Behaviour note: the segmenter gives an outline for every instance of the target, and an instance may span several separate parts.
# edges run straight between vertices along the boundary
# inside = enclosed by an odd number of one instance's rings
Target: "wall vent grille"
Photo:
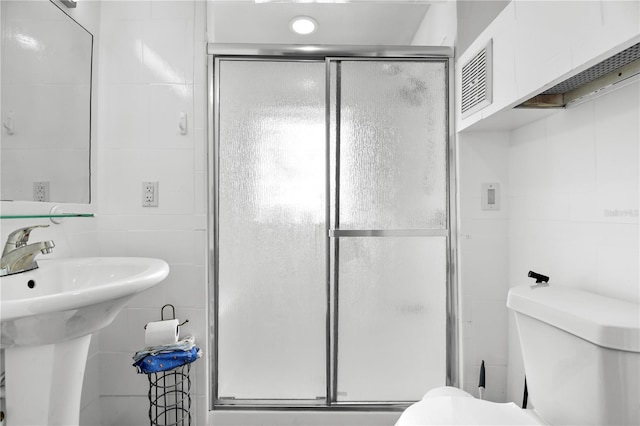
[[[461,100],[461,112],[464,117],[481,109],[491,104],[492,100],[492,40],[462,67]]]

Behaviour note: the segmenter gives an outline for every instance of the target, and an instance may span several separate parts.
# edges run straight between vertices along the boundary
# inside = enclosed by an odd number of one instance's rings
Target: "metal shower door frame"
[[[456,237],[457,233],[454,124],[452,119],[454,98],[453,93],[453,52],[450,48],[431,47],[311,46],[226,45],[208,44],[208,135],[207,152],[208,194],[207,235],[208,259],[207,265],[209,310],[208,314],[210,330],[207,336],[209,344],[210,409],[279,410],[401,410],[414,401],[396,402],[373,401],[361,403],[337,402],[337,351],[335,347],[337,340],[336,301],[331,276],[331,245],[328,240],[358,236],[445,236],[447,241],[446,358],[446,385],[458,386],[460,381],[459,348],[457,253]],[[218,224],[219,204],[217,182],[219,167],[219,120],[220,82],[215,72],[219,67],[219,61],[226,59],[304,61],[325,61],[326,67],[326,180],[326,236],[327,240],[326,273],[327,296],[326,341],[326,400],[220,400],[218,393],[218,354],[217,350],[218,328]],[[360,61],[374,60],[415,61],[434,61],[443,62],[446,68],[447,120],[447,229],[439,230],[351,230],[331,229],[330,146],[330,63],[337,60]]]

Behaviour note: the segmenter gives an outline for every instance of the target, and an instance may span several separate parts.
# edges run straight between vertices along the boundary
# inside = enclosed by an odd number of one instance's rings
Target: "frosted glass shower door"
[[[221,59],[217,67],[219,86],[217,177],[218,181],[217,350],[217,395],[219,399],[254,400],[315,400],[326,395],[326,328],[327,306],[326,257],[326,191],[325,62],[303,62]]]
[[[447,351],[446,326],[448,236],[447,151],[448,147],[447,92],[447,66],[445,61],[333,60],[330,67],[330,111],[332,204],[331,249],[334,258],[333,289],[337,303],[334,327],[334,394],[338,402],[412,401],[419,399],[428,389],[446,384]]]

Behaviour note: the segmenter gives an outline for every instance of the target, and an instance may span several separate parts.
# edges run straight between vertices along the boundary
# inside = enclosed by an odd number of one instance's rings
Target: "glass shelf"
[[[50,218],[61,218],[84,217],[94,217],[94,213],[65,213],[63,214],[50,214],[32,215],[28,214],[24,215],[0,215],[0,219],[27,219]]]

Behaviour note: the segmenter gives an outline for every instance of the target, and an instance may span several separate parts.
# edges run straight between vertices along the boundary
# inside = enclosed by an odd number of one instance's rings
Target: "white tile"
[[[459,166],[460,186],[461,194],[465,195],[480,196],[479,184],[483,182],[506,182],[508,178],[509,133],[505,132],[479,132],[475,133],[461,134],[458,148],[461,162]]]
[[[100,394],[99,389],[99,356],[95,355],[87,358],[81,398],[81,408],[84,409],[99,399]]]
[[[208,407],[209,405],[206,396],[194,396],[192,399],[193,406],[192,410],[193,420],[193,425],[205,425],[210,424],[207,422],[209,410]]]
[[[103,396],[101,399],[101,420],[100,424],[103,426],[143,426],[149,424],[148,411],[149,404],[147,396]]]
[[[133,148],[143,145],[147,138],[148,128],[145,117],[141,117],[140,112],[145,110],[148,103],[149,89],[148,85],[110,85],[104,94],[104,125],[100,127],[102,131],[102,147],[117,148]]]
[[[206,373],[207,369],[206,363],[208,362],[208,358],[204,356],[191,364],[190,377],[192,381],[192,396],[194,397],[205,396],[209,385],[209,377]],[[202,350],[207,351],[207,349],[204,344],[204,342],[199,342],[198,345]]]
[[[195,6],[194,10],[195,14],[195,29],[194,31],[196,44],[199,41],[204,42],[208,42],[207,35],[207,6],[206,2],[199,1],[195,1]]]
[[[195,214],[206,215],[208,210],[208,202],[209,200],[207,192],[208,185],[207,176],[207,172],[197,172],[195,173],[194,200],[195,204],[194,209]]]
[[[143,49],[144,21],[132,20],[102,21],[100,50],[101,54],[100,63],[100,79],[106,83],[119,84],[144,83],[142,62]]]
[[[125,308],[116,316],[112,323],[100,330],[100,350],[103,352],[121,352],[135,350],[135,347],[132,347],[128,332],[129,330],[129,310]]]
[[[208,328],[207,323],[207,316],[204,309],[176,307],[176,316],[180,318],[183,321],[187,319],[190,321],[181,327],[180,334],[181,338],[190,335],[196,339],[196,344],[205,352],[205,356],[201,359],[206,360],[206,354],[208,349],[206,345],[207,339],[207,332]]]
[[[507,394],[507,367],[502,365],[497,366],[493,365],[485,365],[486,382],[485,393],[485,400],[501,403],[506,402]]]
[[[100,393],[102,397],[107,396],[146,396],[148,391],[148,380],[146,374],[138,374],[132,365],[133,361],[132,357],[135,353],[123,352],[104,352],[100,354]]]
[[[208,98],[207,85],[204,83],[197,83],[193,85],[194,109],[194,114],[192,122],[194,128],[199,129],[206,130],[208,123]],[[199,143],[204,143],[202,139],[196,139],[196,145]],[[201,133],[206,135],[206,132]]]
[[[120,215],[100,216],[100,231],[109,231],[148,230],[178,230],[191,231],[200,227],[200,221],[194,215],[182,215],[164,214],[160,215],[130,214],[125,215]]]
[[[513,402],[522,408],[522,404],[524,395],[524,382],[525,378],[524,374],[515,371],[508,368],[506,402]]]
[[[473,327],[475,354],[478,365],[480,360],[484,359],[486,363],[493,365],[507,365],[507,310],[505,302],[501,301],[475,301],[473,304]]]
[[[128,256],[128,251],[126,242],[127,236],[126,232],[98,232],[99,250],[99,256]]]
[[[468,348],[471,352],[472,348],[472,340],[474,336],[473,331],[472,303],[473,301],[471,297],[467,295],[463,294],[462,297],[460,317],[460,321],[462,325],[462,339],[464,339],[465,344],[469,343],[470,346]]]
[[[160,214],[193,214],[193,175],[191,171],[193,166],[193,152],[185,150],[162,149],[144,150],[109,150],[104,153],[105,159],[104,165],[108,170],[99,189],[105,192],[105,213],[115,214],[132,213],[149,215]],[[159,206],[152,208],[142,207],[142,181],[159,181]]]
[[[151,17],[154,19],[179,19],[190,20],[194,19],[194,9],[196,3],[203,3],[202,1],[186,0],[170,0],[166,1],[151,1]]]
[[[142,308],[158,308],[165,304],[165,280],[149,289],[133,297],[127,304],[128,307],[133,309]]]
[[[640,253],[636,241],[635,247],[618,245],[614,246],[599,246],[597,254],[597,292],[604,295],[615,298],[640,303],[640,278],[639,274],[640,268]]]
[[[207,235],[207,230],[197,230],[194,234],[194,245],[195,243],[194,252],[194,264],[203,267],[208,264],[208,258]]]
[[[150,86],[150,90],[146,116],[144,119],[149,130],[145,146],[158,149],[163,148],[193,150],[194,136],[193,85],[181,84],[155,84]],[[181,135],[179,127],[180,113],[186,114],[187,134]],[[193,171],[193,163],[189,169]]]
[[[595,133],[597,148],[597,176],[599,188],[608,189],[615,185],[627,194],[638,193],[639,177],[639,153],[640,127],[637,122],[640,115],[640,83],[635,83],[631,85],[595,100],[595,113],[598,119],[595,123]]]
[[[196,20],[194,31],[194,53],[193,76],[193,81],[195,85],[199,85],[206,88],[207,87],[208,65],[208,61],[207,48],[208,42],[206,39],[206,35],[199,34],[199,22]]]
[[[142,44],[143,52],[144,76],[146,81],[153,83],[160,83],[183,84],[193,82],[193,22],[179,19],[163,19],[159,20],[152,20],[144,22],[144,35]]]
[[[130,256],[153,257],[162,259],[171,264],[193,264],[194,260],[194,232],[172,231],[131,231],[127,233],[128,252]]]
[[[595,171],[596,165],[594,125],[595,113],[592,103],[586,103],[575,108],[560,112],[547,118],[547,136],[550,152],[547,160],[550,164],[549,169],[551,185],[546,191],[556,193],[584,193],[593,192],[596,187]]]
[[[206,172],[207,170],[208,159],[207,138],[207,133],[205,129],[197,128],[194,131],[194,172]]]
[[[100,399],[96,399],[86,406],[81,409],[80,414],[79,423],[84,426],[101,426],[100,409]]]
[[[122,0],[104,0],[102,4],[101,12],[103,21],[141,20],[149,19],[151,15],[151,0],[138,0],[134,1]],[[113,23],[107,22],[112,25],[116,25],[117,21]]]
[[[516,218],[540,221],[541,220],[567,220],[570,215],[571,199],[571,195],[567,193],[555,193],[550,189],[548,192],[541,189],[518,196],[509,197],[509,205],[511,216]]]
[[[200,308],[204,309],[206,306],[205,291],[207,283],[204,271],[204,267],[189,265],[174,265],[171,269],[171,274],[165,281],[165,295],[167,302],[176,305],[174,306]]]
[[[533,191],[548,188],[549,176],[549,165],[547,160],[549,155],[549,151],[548,142],[546,136],[546,120],[542,119],[512,131],[509,154],[509,195],[521,195]]]

